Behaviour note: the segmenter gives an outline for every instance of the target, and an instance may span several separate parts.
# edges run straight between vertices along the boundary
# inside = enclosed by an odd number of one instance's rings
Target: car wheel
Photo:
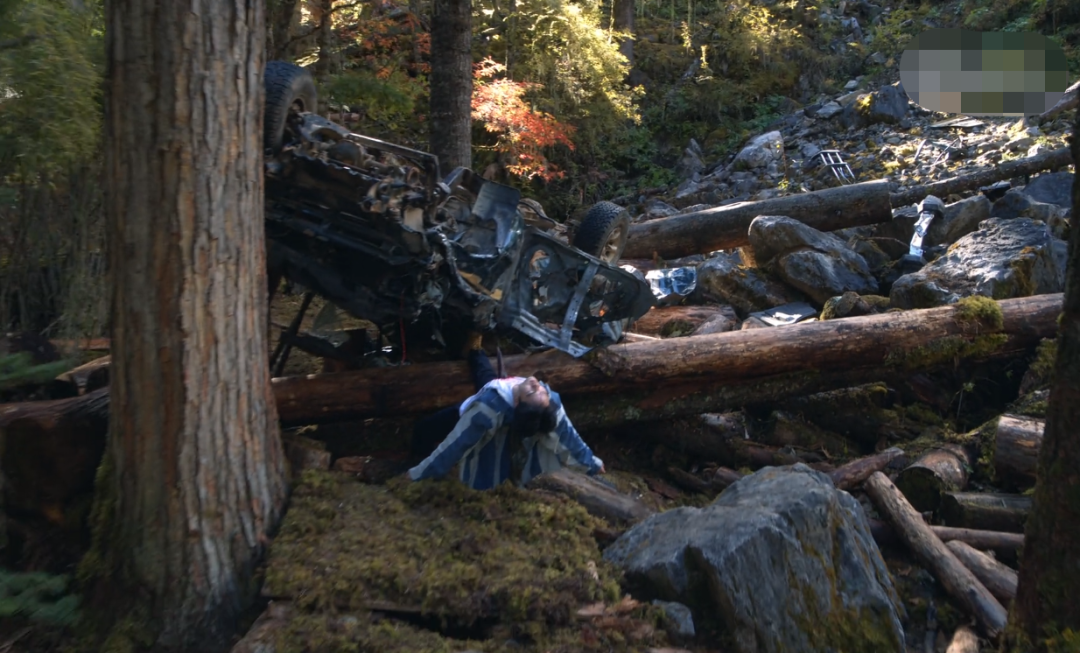
[[[267,63],[264,74],[265,100],[264,111],[264,147],[276,153],[283,145],[286,122],[290,112],[312,112],[316,110],[317,96],[314,81],[309,71],[298,65],[281,61],[272,61]]]
[[[629,213],[625,208],[608,201],[602,201],[591,207],[577,230],[572,245],[579,250],[596,257],[614,266],[621,257],[626,245],[629,233],[630,221]]]

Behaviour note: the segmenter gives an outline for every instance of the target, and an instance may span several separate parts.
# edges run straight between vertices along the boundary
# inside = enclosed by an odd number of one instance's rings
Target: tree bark
[[[634,29],[634,16],[635,4],[634,0],[613,0],[613,26],[616,31],[627,32],[631,35],[625,39],[620,41],[619,48],[620,53],[625,56],[631,68],[634,66],[634,41],[633,37]]]
[[[991,638],[996,637],[1005,628],[1007,615],[1005,609],[941,541],[883,472],[876,472],[864,483],[864,488],[877,508],[888,518],[900,536],[912,551],[935,575],[949,594],[973,615]]]
[[[623,525],[637,521],[651,515],[654,511],[636,499],[621,493],[586,475],[561,468],[557,471],[539,475],[530,480],[527,488],[546,491],[567,496],[581,504],[591,514],[602,518],[616,525]]]
[[[730,249],[748,244],[748,226],[757,217],[763,215],[781,215],[793,218],[822,231],[886,222],[892,219],[888,181],[879,180],[759,201],[732,204],[640,223],[631,226],[629,237],[623,257],[651,259],[655,256],[670,259],[724,249]]]
[[[1017,583],[1017,572],[982,552],[959,540],[951,540],[946,545],[950,550],[983,584],[1003,605],[1007,605],[1015,598]]]
[[[833,470],[829,475],[837,489],[848,490],[861,484],[874,473],[882,470],[895,459],[905,454],[901,448],[893,447],[878,453],[852,461]]]
[[[968,471],[976,462],[975,457],[963,446],[952,444],[946,444],[925,454],[901,472],[896,479],[896,484],[909,502],[918,512],[936,511],[941,502],[943,492],[957,492],[966,488],[968,481]]]
[[[877,377],[921,365],[932,367],[936,361],[907,359],[906,355],[942,338],[959,339],[989,334],[988,327],[957,319],[955,306],[798,324],[776,329],[759,329],[609,346],[577,360],[555,349],[534,355],[506,357],[507,374],[525,376],[536,374],[562,395],[592,396],[598,410],[629,410],[633,420],[634,411],[651,410],[662,419],[666,401],[696,396],[696,407],[708,403],[702,392],[720,387],[740,386],[795,373],[817,376],[860,370]],[[447,362],[273,380],[280,416],[287,424],[306,424],[336,420],[423,413],[461,402],[473,393],[463,362]],[[1054,333],[1061,295],[1044,295],[1000,301],[1004,322],[1002,332],[1015,338],[1001,346],[1000,351],[1019,351]],[[614,415],[606,423],[621,421]]]
[[[444,176],[456,167],[471,167],[471,106],[473,78],[471,0],[433,0],[432,6],[430,100],[430,150],[439,158],[441,171]]]
[[[952,639],[949,644],[946,653],[980,653],[979,639],[974,631],[970,626],[962,625],[957,628]]]
[[[1044,650],[1061,642],[1047,642],[1047,636],[1069,630],[1080,632],[1080,567],[1076,563],[1076,553],[1080,547],[1080,440],[1077,436],[1080,431],[1080,229],[1070,229],[1066,289],[1058,339],[1058,349],[1048,405],[1043,441],[1039,454],[1033,511],[1027,525],[1017,597],[1013,604],[1012,627],[1007,645],[1017,651]],[[1075,120],[1071,144],[1074,161],[1080,161],[1080,110]],[[1080,207],[1080,175],[1075,175],[1073,183],[1073,208]]]
[[[1036,117],[1035,121],[1040,124],[1052,120],[1063,112],[1077,108],[1080,104],[1080,81],[1077,81],[1067,89],[1063,96],[1053,107]]]
[[[982,530],[1022,533],[1032,505],[1032,498],[1019,495],[991,493],[947,492],[942,495],[940,510],[942,520],[949,526]]]
[[[253,572],[282,513],[287,491],[284,463],[268,369],[266,273],[263,225],[262,114],[265,33],[263,1],[159,3],[148,0],[116,0],[107,4],[106,147],[105,183],[109,265],[113,286],[110,436],[95,492],[93,546],[84,566],[87,604],[100,612],[96,625],[117,624],[116,637],[124,631],[117,603],[137,607],[156,649],[217,650],[231,637],[238,617],[255,597]]]
[[[1001,180],[1024,176],[1043,171],[1066,167],[1073,163],[1074,159],[1068,148],[1061,148],[1043,154],[999,164],[993,168],[970,174],[942,180],[921,186],[917,186],[894,193],[890,196],[891,205],[898,208],[919,202],[929,194],[944,198],[952,194],[972,190],[989,185]]]
[[[1020,416],[1004,415],[999,419],[995,434],[994,462],[996,479],[1024,487],[1029,487],[1035,484],[1038,455],[1042,443],[1045,424],[1044,420]]]
[[[672,306],[654,307],[631,325],[633,332],[650,336],[665,337],[692,335],[703,324],[718,319],[726,320],[731,325],[724,329],[717,329],[714,333],[733,329],[739,319],[732,308],[728,306],[704,305],[687,305],[685,306]]]

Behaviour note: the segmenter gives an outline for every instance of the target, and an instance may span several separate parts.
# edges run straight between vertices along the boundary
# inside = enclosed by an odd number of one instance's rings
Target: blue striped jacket
[[[473,489],[491,489],[505,481],[511,475],[511,459],[515,452],[509,450],[508,438],[514,407],[493,388],[485,386],[461,415],[455,427],[433,453],[409,471],[410,478],[415,481],[430,478],[442,478],[460,461],[460,479]],[[559,396],[544,384],[557,411],[556,426],[552,432],[527,437],[522,442],[526,452],[526,459],[520,483],[522,486],[537,475],[564,467],[582,467],[591,475],[599,471],[603,464],[583,441],[568,419]]]

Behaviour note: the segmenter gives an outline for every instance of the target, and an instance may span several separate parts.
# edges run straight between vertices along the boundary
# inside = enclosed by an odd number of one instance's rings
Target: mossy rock
[[[335,472],[307,472],[293,494],[292,503],[270,551],[264,591],[267,595],[292,599],[300,609],[345,610],[361,612],[386,605],[467,625],[486,618],[509,624],[533,623],[551,627],[569,624],[575,609],[596,601],[619,598],[618,571],[603,561],[593,534],[602,524],[576,503],[505,484],[491,491],[474,491],[455,480],[412,482],[400,477],[383,486],[367,485]]]

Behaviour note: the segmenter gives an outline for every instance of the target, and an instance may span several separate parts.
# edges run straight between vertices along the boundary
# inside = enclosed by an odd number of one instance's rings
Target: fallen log
[[[717,494],[744,476],[740,472],[724,467],[719,467],[712,473],[703,478],[675,467],[668,466],[667,473],[675,483],[686,489],[696,492],[708,494]]]
[[[1033,174],[1033,173],[1065,167],[1072,164],[1072,155],[1067,147],[1030,157],[998,164],[993,168],[970,174],[942,180],[925,185],[916,186],[894,193],[889,197],[891,205],[898,208],[919,202],[928,195],[934,195],[941,198],[945,198],[952,194],[977,189],[983,186],[987,186],[999,181]]]
[[[545,491],[566,496],[580,503],[590,514],[597,516],[617,525],[623,525],[637,521],[651,515],[654,511],[643,503],[608,486],[586,475],[565,469],[539,475],[530,480],[526,488]]]
[[[972,614],[990,637],[995,638],[1004,630],[1007,618],[1006,610],[967,568],[956,557],[934,533],[891,481],[881,472],[875,472],[864,484],[864,488],[878,510],[888,518],[901,538],[918,558],[922,561],[942,584],[948,593]]]
[[[1010,494],[994,493],[977,493],[958,492],[943,494],[940,509],[941,518],[949,526],[981,530],[1023,533],[1026,520],[1032,505],[1031,497]]]
[[[1002,604],[1007,606],[1015,597],[1017,588],[1018,576],[1017,572],[986,554],[959,540],[952,540],[945,544],[950,550],[983,584]]]
[[[757,217],[763,215],[780,215],[793,218],[824,232],[890,221],[892,216],[889,200],[889,183],[883,179],[855,184],[758,201],[737,203],[648,221],[632,225],[624,253],[624,257],[650,259],[655,256],[670,259],[724,249],[731,249],[748,244],[748,226]]]
[[[685,336],[693,334],[697,328],[711,321],[725,321],[729,323],[728,328],[715,331],[731,330],[738,321],[737,316],[732,308],[728,306],[706,305],[700,306],[689,305],[685,306],[670,306],[654,307],[633,323],[632,328],[635,333],[659,337]]]
[[[1066,111],[1077,108],[1080,104],[1080,81],[1077,81],[1067,89],[1061,99],[1052,107],[1035,118],[1036,124],[1041,124],[1049,121]]]
[[[1018,351],[1056,333],[1062,295],[1054,294],[999,301],[1003,319],[1002,334],[1013,337],[995,348],[988,339],[994,330],[963,318],[955,306],[796,324],[779,329],[758,329],[608,346],[577,360],[557,350],[505,358],[508,375],[538,375],[564,397],[591,395],[587,407],[600,398],[624,409],[611,417],[616,421],[642,420],[641,407],[628,408],[624,394],[651,397],[657,409],[672,400],[696,395],[698,407],[704,390],[739,385],[795,373],[821,375],[854,370],[876,370],[876,376],[946,363],[996,351]],[[290,425],[424,413],[460,402],[473,393],[464,362],[446,362],[318,375],[273,379],[273,387],[281,420]],[[913,357],[930,343],[955,345],[956,351],[937,357]],[[979,337],[980,346],[965,351],[965,344]]]
[[[1042,442],[1045,420],[1011,415],[1002,415],[998,422],[995,432],[995,444],[993,460],[997,479],[1007,482],[1028,487],[1033,486],[1036,479],[1036,472],[1039,449]]]
[[[968,470],[973,467],[977,457],[962,445],[946,444],[927,453],[899,473],[896,479],[896,484],[909,502],[918,512],[936,511],[940,505],[942,493],[960,491],[966,488],[968,481]]]
[[[892,447],[881,452],[849,462],[833,470],[829,475],[837,489],[848,490],[861,484],[874,473],[882,470],[891,462],[904,454],[903,449]]]
[[[961,625],[956,630],[946,650],[946,653],[980,653],[980,648],[979,639],[974,630],[969,626],[965,625]]]
[[[1023,546],[1024,540],[1023,534],[986,531],[930,525],[931,530],[942,542],[961,541],[979,550],[992,550],[997,554],[1014,555]],[[886,522],[870,519],[870,528],[876,542],[882,546],[894,544],[898,539],[894,529]]]
[[[109,384],[109,369],[112,355],[106,355],[74,368],[57,376],[56,381],[63,383],[70,384],[74,391],[74,395],[79,395],[97,390]]]

